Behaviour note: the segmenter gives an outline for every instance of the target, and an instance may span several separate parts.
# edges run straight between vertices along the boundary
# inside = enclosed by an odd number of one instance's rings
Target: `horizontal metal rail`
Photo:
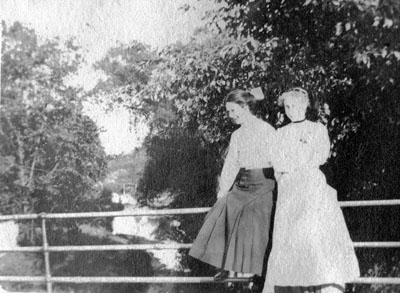
[[[54,276],[49,279],[53,283],[120,283],[213,283],[215,282],[213,277],[145,277],[78,277],[54,277]],[[44,282],[47,278],[39,276],[0,276],[0,282]],[[223,281],[226,282],[248,282],[250,278],[228,278]]]
[[[400,284],[400,278],[382,277],[360,277],[362,278],[358,278],[352,282],[350,283],[357,284],[391,284],[395,285],[396,284]]]
[[[54,276],[49,279],[51,283],[75,283],[79,284],[88,283],[146,283],[150,284],[171,283],[215,283],[214,278],[212,277],[135,277],[123,277],[125,276],[117,277],[54,277]],[[354,284],[385,284],[400,285],[400,278],[380,277],[362,277],[350,282]],[[42,283],[46,281],[46,277],[36,276],[0,276],[0,282],[13,282]],[[224,280],[224,282],[248,282],[249,278],[233,278]]]
[[[354,247],[357,248],[400,248],[400,242],[396,242],[392,241],[394,242],[353,242]]]
[[[69,246],[50,246],[45,250],[49,252],[84,251],[100,251],[133,250],[168,250],[185,249],[185,248],[189,249],[192,245],[191,243],[179,243],[159,244],[153,243],[155,244],[134,244],[102,245],[91,245]],[[29,246],[27,247],[5,248],[0,248],[0,252],[41,252],[45,251],[42,246]]]
[[[0,252],[67,252],[90,251],[113,251],[136,250],[165,250],[188,249],[192,247],[192,243],[171,243],[167,244],[141,244],[101,245],[91,245],[69,246],[51,246],[45,249],[41,246],[33,246],[10,248],[0,248]],[[353,242],[355,248],[400,248],[400,242]]]
[[[23,220],[44,218],[47,219],[62,219],[85,218],[94,218],[117,217],[127,217],[150,216],[162,216],[175,215],[194,214],[207,213],[211,208],[209,207],[205,207],[201,208],[193,208],[171,209],[147,210],[139,209],[131,211],[99,212],[61,213],[54,213],[48,214],[44,213],[40,214],[26,214],[4,215],[0,215],[0,221],[13,220]],[[400,205],[400,199],[394,199],[392,200],[379,200],[357,201],[340,201],[339,204],[342,207],[354,207],[377,206],[389,206]]]
[[[44,218],[47,219],[62,219],[85,218],[94,218],[117,217],[122,217],[155,216],[180,215],[187,214],[196,214],[205,213],[209,211],[211,207],[207,207],[203,208],[193,208],[171,209],[147,210],[139,209],[127,212],[128,211],[102,212],[90,212],[70,213],[32,214],[0,215],[0,221],[11,220],[23,220]]]
[[[400,205],[400,199],[393,199],[391,200],[374,200],[354,201],[339,201],[339,205],[342,207],[357,207],[376,206],[389,206]]]

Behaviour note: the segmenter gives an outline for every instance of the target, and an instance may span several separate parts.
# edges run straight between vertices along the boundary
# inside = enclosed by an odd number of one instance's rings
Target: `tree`
[[[111,110],[116,105],[121,105],[132,110],[135,115],[136,106],[140,108],[137,97],[143,87],[148,84],[151,76],[153,67],[150,61],[154,61],[157,57],[155,53],[149,49],[149,47],[133,40],[130,44],[111,48],[103,59],[94,64],[93,68],[101,72],[105,77],[98,82],[94,89],[87,93],[87,97],[94,103],[99,103]],[[143,117],[134,115],[133,120],[134,124],[140,122]],[[146,111],[147,115],[152,111]],[[146,97],[141,98],[146,99]]]
[[[64,80],[67,76],[74,73],[82,59],[72,40],[63,45],[59,40],[39,40],[34,31],[24,27],[18,22],[8,27],[3,23],[1,88],[0,129],[0,194],[1,214],[24,213],[77,212],[111,210],[119,207],[112,204],[110,195],[105,193],[101,196],[95,185],[104,177],[107,165],[105,153],[99,139],[99,130],[93,121],[83,113],[82,102],[82,90],[65,85]],[[84,253],[53,253],[50,260],[54,275],[99,274],[109,274],[126,275],[126,271],[138,274],[152,274],[150,255],[146,252]],[[116,244],[114,239],[84,235],[79,228],[83,220],[58,220],[47,222],[47,234],[50,245]],[[22,235],[21,245],[40,245],[42,241],[40,233],[33,233],[35,226],[20,224]],[[118,286],[100,285],[94,288],[86,287],[82,290],[111,290],[116,289],[122,292],[145,291],[147,286],[142,284],[124,285]],[[44,263],[37,260],[33,265],[40,272],[44,272]],[[88,221],[94,225],[109,225],[108,221],[94,221]],[[35,256],[39,260],[43,257],[40,254]],[[101,262],[102,266],[92,266]],[[59,285],[65,289],[69,285]]]
[[[64,48],[57,40],[40,42],[34,32],[17,23],[7,27],[3,21],[1,109],[1,123],[0,134],[2,143],[0,147],[1,175],[1,205],[3,213],[48,212],[58,212],[75,211],[86,206],[88,197],[92,193],[94,184],[104,175],[106,165],[105,154],[99,140],[98,129],[92,120],[83,114],[80,97],[80,90],[64,85],[64,78],[76,71],[81,58],[72,41],[66,43]]]

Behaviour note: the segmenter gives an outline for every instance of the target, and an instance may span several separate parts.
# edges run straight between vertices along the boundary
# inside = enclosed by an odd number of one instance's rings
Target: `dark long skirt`
[[[269,239],[269,232],[273,202],[273,192],[275,185],[275,180],[273,180],[273,173],[268,168],[265,176],[262,169],[256,169],[246,170],[242,169],[236,181],[228,195],[218,200],[207,215],[204,223],[189,253],[193,257],[216,267],[231,271],[261,275],[263,266],[264,257]]]

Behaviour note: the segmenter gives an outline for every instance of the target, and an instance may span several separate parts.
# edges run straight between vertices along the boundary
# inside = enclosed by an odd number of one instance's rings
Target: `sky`
[[[154,48],[160,48],[177,41],[185,42],[189,40],[195,28],[201,25],[202,12],[209,5],[208,1],[184,0],[0,0],[0,17],[9,25],[15,21],[19,21],[26,26],[33,28],[41,38],[53,38],[58,36],[62,41],[74,36],[78,45],[82,47],[82,51],[86,61],[81,67],[79,74],[71,81],[87,89],[91,89],[102,75],[92,69],[91,65],[102,57],[109,48],[122,44],[127,44],[134,40],[147,44]],[[121,108],[109,113],[104,113],[101,106],[88,105],[87,112],[104,131],[100,137],[103,145],[108,154],[128,153],[140,144],[146,133],[146,128],[143,124],[137,129],[133,129],[130,124],[129,113]],[[187,3],[195,5],[197,9],[184,13],[178,8]]]

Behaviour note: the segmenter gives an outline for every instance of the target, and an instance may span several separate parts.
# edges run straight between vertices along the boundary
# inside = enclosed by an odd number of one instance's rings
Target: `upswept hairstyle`
[[[258,102],[255,98],[250,92],[239,89],[237,89],[232,91],[226,96],[224,100],[224,104],[228,103],[229,102],[235,103],[242,107],[247,106],[253,115],[257,115]]]
[[[297,87],[289,90],[280,95],[278,99],[278,105],[282,106],[283,105],[285,100],[290,97],[294,97],[298,99],[303,105],[307,106],[307,109],[310,105],[310,101],[308,93],[303,89],[299,87]]]

